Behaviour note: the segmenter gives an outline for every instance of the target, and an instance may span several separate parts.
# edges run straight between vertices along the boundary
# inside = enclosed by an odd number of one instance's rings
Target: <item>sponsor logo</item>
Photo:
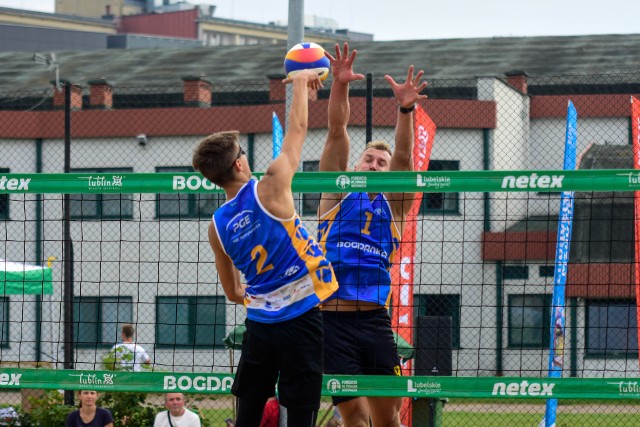
[[[426,394],[430,395],[440,393],[441,391],[441,383],[437,382],[427,381],[426,382],[420,381],[415,381],[411,379],[407,379],[407,391],[413,393]]]
[[[294,275],[295,274],[300,270],[300,266],[295,265],[290,267],[285,271],[284,275],[285,277]]]
[[[22,375],[23,374],[9,373],[0,373],[0,385],[20,385],[20,379]]]
[[[346,392],[358,392],[358,381],[356,380],[344,379],[340,380],[333,378],[328,381],[326,386],[327,390],[331,393],[336,393],[341,391]]]
[[[345,175],[340,175],[336,180],[336,186],[341,189],[346,189],[350,187],[351,181],[349,177]]]
[[[501,188],[539,189],[561,189],[565,175],[540,175],[533,173],[529,175],[511,176],[504,177],[502,183]]]
[[[348,242],[341,241],[336,244],[337,248],[350,248],[359,250],[365,252],[374,254],[383,257],[389,257],[386,251],[382,250],[371,245],[358,242]]]
[[[346,175],[340,175],[336,180],[336,185],[339,189],[344,190],[351,188],[366,188],[367,184],[367,180],[365,176],[356,176],[350,177]]]
[[[632,188],[640,188],[640,172],[636,173],[632,172],[628,173],[617,174],[618,176],[622,176],[627,177],[629,187]]]
[[[187,376],[164,376],[163,387],[164,390],[198,391],[229,391],[233,383],[233,378],[228,376],[220,378],[212,376],[197,376],[193,377]]]
[[[449,177],[439,176],[441,177],[435,176],[424,176],[418,173],[417,177],[417,181],[416,185],[419,187],[425,187],[429,188],[438,189],[447,188],[451,186],[451,180]]]
[[[514,396],[544,396],[553,397],[553,390],[556,384],[554,383],[530,383],[526,380],[521,381],[523,382],[505,383],[499,382],[494,384],[492,395],[496,396],[498,395],[505,396],[503,395]]]
[[[112,175],[110,180],[105,176],[87,176],[79,177],[79,179],[84,179],[88,181],[88,187],[91,189],[105,189],[122,188],[123,184],[122,181],[124,177],[117,175]]]
[[[327,382],[327,390],[332,393],[335,393],[340,391],[341,390],[341,386],[339,381],[335,379],[332,379]]]
[[[243,228],[251,224],[251,220],[250,215],[254,212],[251,210],[244,210],[234,216],[229,222],[226,227],[227,232],[231,227],[234,233]]]
[[[640,386],[638,381],[622,381],[618,382],[609,382],[606,384],[614,385],[617,387],[618,391],[621,396],[640,396]]]
[[[424,126],[420,125],[418,127],[417,137],[418,141],[417,148],[418,157],[417,162],[417,170],[423,170],[425,165],[427,161],[426,156],[427,145],[429,141],[429,134],[427,129]]]
[[[78,377],[78,384],[85,386],[89,386],[93,389],[106,389],[113,388],[114,384],[114,378],[117,374],[104,374],[100,375],[96,374],[80,373],[82,374],[69,374],[70,377]]]
[[[29,183],[31,180],[31,178],[12,178],[8,179],[5,175],[0,178],[0,190],[22,190],[26,191],[29,190]]]
[[[182,190],[186,189],[193,190],[197,190],[203,188],[206,190],[210,190],[219,189],[219,187],[212,183],[208,179],[195,175],[186,177],[180,176],[173,176],[173,190]]]

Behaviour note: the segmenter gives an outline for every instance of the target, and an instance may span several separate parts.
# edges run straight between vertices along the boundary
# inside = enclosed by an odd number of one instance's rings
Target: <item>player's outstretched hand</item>
[[[337,42],[335,46],[335,57],[325,51],[325,55],[329,60],[331,64],[333,78],[335,82],[344,83],[349,83],[353,81],[365,79],[363,74],[355,74],[353,71],[353,64],[357,55],[356,49],[349,53],[349,45],[345,42],[343,46],[343,52],[340,51],[340,47]]]
[[[287,78],[282,81],[284,84],[293,83],[299,82],[305,84],[310,88],[314,90],[317,90],[323,87],[322,83],[317,72],[315,70],[307,69],[308,70],[303,70],[296,74],[292,77]]]
[[[411,107],[418,101],[422,99],[426,99],[427,95],[421,95],[420,92],[426,88],[428,82],[420,82],[420,81],[424,73],[421,69],[414,77],[414,67],[412,64],[409,68],[406,81],[402,84],[396,83],[392,77],[385,74],[385,78],[390,85],[394,94],[394,95],[400,106],[407,108]]]

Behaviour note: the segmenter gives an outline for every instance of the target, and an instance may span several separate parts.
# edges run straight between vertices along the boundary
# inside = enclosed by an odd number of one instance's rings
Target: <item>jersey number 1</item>
[[[370,235],[370,227],[373,216],[373,213],[364,211],[364,213],[367,218],[365,225],[363,229],[361,229],[361,233],[366,235]]]

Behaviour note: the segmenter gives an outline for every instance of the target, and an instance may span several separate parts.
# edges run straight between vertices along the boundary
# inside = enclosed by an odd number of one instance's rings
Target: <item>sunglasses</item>
[[[230,166],[225,172],[228,172],[232,170],[234,166],[236,161],[240,159],[240,157],[246,154],[246,153],[242,147],[239,147],[238,155],[237,156],[233,161]]]

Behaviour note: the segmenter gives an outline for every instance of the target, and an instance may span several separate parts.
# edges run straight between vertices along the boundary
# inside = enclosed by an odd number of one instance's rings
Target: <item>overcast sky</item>
[[[354,31],[374,34],[376,40],[392,40],[510,36],[608,34],[640,33],[640,2],[632,0],[452,0],[445,1],[412,0],[304,0],[305,14],[334,19],[340,28],[347,28]],[[191,0],[195,4],[213,4],[217,6],[214,16],[266,24],[271,21],[286,21],[288,14],[288,0]],[[54,12],[55,0],[0,0],[0,6]]]

